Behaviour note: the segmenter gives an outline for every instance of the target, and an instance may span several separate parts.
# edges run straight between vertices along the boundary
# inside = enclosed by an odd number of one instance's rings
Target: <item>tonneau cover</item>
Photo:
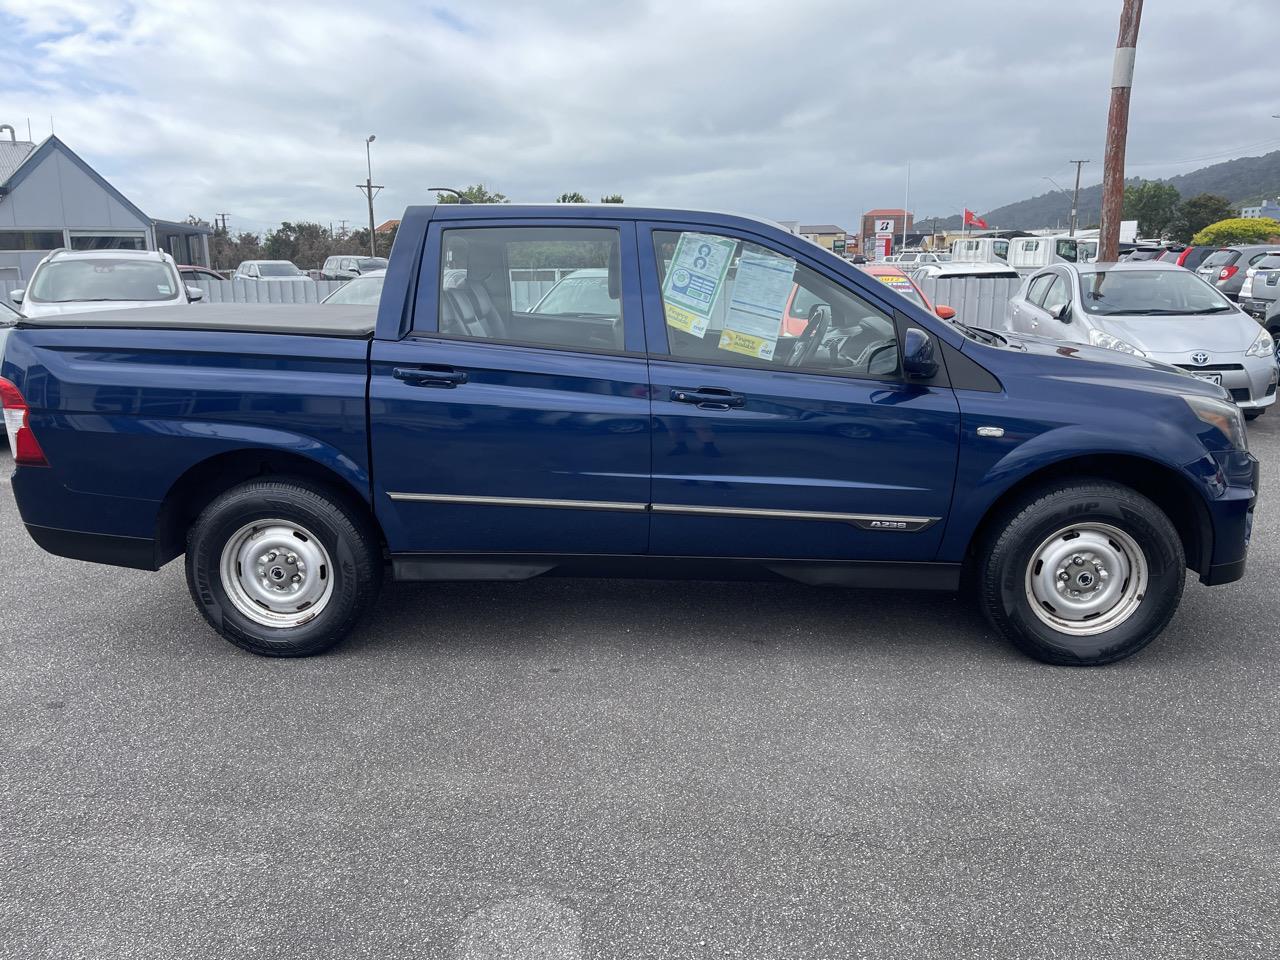
[[[377,306],[365,305],[196,303],[184,306],[140,308],[63,314],[20,319],[17,327],[52,327],[215,330],[233,332],[250,332],[369,339],[375,330]]]

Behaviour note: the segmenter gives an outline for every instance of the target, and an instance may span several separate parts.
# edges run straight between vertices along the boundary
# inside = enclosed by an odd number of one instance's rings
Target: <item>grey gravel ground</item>
[[[956,596],[827,591],[782,585],[543,581],[506,585],[391,586],[373,619],[338,654],[297,663],[255,659],[216,638],[189,603],[179,563],[150,575],[46,557],[25,536],[7,489],[0,489],[0,958],[725,957],[1256,958],[1280,956],[1280,668],[1277,664],[1278,511],[1271,506],[1280,456],[1280,412],[1251,426],[1251,442],[1264,464],[1263,502],[1246,580],[1211,590],[1190,582],[1182,609],[1163,639],[1128,662],[1091,672],[1047,667],[1017,656]]]

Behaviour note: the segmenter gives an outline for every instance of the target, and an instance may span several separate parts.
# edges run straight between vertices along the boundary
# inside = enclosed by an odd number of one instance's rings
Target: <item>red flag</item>
[[[985,229],[989,226],[986,221],[978,216],[973,212],[966,208],[964,209],[963,226],[972,226]]]

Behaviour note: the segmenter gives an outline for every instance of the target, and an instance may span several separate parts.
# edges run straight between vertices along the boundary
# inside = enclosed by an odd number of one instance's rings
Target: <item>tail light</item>
[[[1228,280],[1237,273],[1239,268],[1233,265],[1222,267],[1217,280],[1220,282]]]
[[[1184,265],[1193,248],[1189,246],[1184,249],[1178,257],[1176,263],[1180,267]]]
[[[48,466],[48,462],[39,443],[30,427],[28,406],[20,390],[11,382],[0,377],[0,403],[3,407],[3,415],[9,443],[16,464],[24,466]]]

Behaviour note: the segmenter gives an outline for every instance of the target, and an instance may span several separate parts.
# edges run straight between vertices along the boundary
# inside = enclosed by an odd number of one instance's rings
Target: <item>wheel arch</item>
[[[1105,453],[1076,456],[1046,465],[1022,477],[1003,491],[985,510],[970,536],[965,561],[970,562],[1002,516],[1012,505],[1024,499],[1035,489],[1066,479],[1104,479],[1129,487],[1151,500],[1163,511],[1175,528],[1182,543],[1188,567],[1201,575],[1210,567],[1213,544],[1213,528],[1208,507],[1190,479],[1163,463],[1133,454]]]
[[[156,559],[158,567],[184,552],[187,532],[198,515],[214,499],[228,489],[250,480],[278,477],[299,479],[328,490],[352,513],[366,521],[384,546],[385,537],[368,498],[368,494],[340,472],[318,461],[296,453],[264,448],[243,448],[217,454],[194,464],[177,479],[167,491],[157,515],[156,528]]]

